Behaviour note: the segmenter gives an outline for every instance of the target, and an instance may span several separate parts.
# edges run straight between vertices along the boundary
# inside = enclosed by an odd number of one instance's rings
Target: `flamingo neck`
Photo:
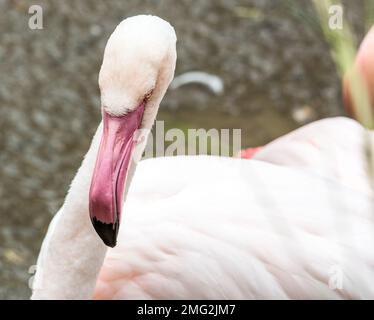
[[[33,283],[33,290],[32,299],[92,299],[98,275],[104,260],[107,248],[95,232],[89,218],[88,199],[89,189],[102,132],[102,123],[97,130],[90,147],[72,183],[64,204],[52,220],[45,238],[38,258],[36,274]]]

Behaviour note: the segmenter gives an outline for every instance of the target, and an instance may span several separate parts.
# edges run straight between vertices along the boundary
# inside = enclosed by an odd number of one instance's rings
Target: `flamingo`
[[[367,90],[369,96],[369,100],[372,106],[374,106],[374,58],[374,25],[373,25],[364,39],[361,44],[353,67],[355,71],[362,79],[364,83],[363,84]],[[358,117],[355,113],[356,108],[355,108],[352,96],[351,85],[349,79],[349,71],[345,76],[343,80],[343,95],[345,106],[349,114],[350,114],[354,117]]]
[[[365,129],[353,120],[343,118],[327,119],[303,128],[264,147],[249,161],[236,158],[205,156],[184,156],[157,158],[139,161],[149,130],[155,119],[158,107],[173,77],[176,58],[176,35],[170,24],[155,16],[136,16],[122,21],[108,39],[99,76],[101,98],[102,120],[93,138],[92,143],[72,183],[63,205],[52,220],[40,251],[31,299],[237,299],[274,298],[283,299],[306,298],[374,298],[374,254],[372,247],[374,236],[373,196],[369,188],[370,183],[364,173],[365,162],[359,149]],[[300,145],[307,143],[298,153],[292,146],[283,153],[280,145]],[[353,153],[348,160],[340,162],[347,152]],[[331,158],[337,156],[340,168]],[[335,130],[345,130],[343,135]]]

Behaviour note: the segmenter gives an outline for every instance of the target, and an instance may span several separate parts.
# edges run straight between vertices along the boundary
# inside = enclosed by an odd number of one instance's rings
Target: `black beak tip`
[[[105,223],[100,221],[95,218],[92,218],[91,220],[94,228],[97,233],[104,243],[107,246],[112,248],[116,246],[116,245],[119,226],[118,220],[116,223]]]

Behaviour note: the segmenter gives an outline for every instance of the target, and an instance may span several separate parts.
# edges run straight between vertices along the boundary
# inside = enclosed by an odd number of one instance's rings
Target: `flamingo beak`
[[[127,174],[134,147],[136,143],[135,138],[135,132],[140,128],[145,106],[143,102],[139,107],[130,113],[123,116],[113,116],[103,111],[103,133],[97,157],[89,194],[89,212],[92,223],[97,233],[106,245],[110,247],[115,247],[116,243],[122,210],[123,198]]]

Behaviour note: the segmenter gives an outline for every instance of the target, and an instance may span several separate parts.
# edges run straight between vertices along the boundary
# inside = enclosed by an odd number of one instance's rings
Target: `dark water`
[[[128,1],[115,0],[105,1],[42,1],[0,0],[0,228],[0,298],[28,298],[30,294],[27,284],[30,275],[27,270],[36,262],[37,253],[49,221],[61,204],[68,186],[88,146],[99,120],[99,100],[97,84],[98,71],[105,42],[117,23],[125,17],[141,13],[157,14],[168,20],[175,26],[179,40],[177,74],[193,70],[199,70],[219,75],[226,85],[223,96],[216,96],[201,87],[190,86],[168,93],[158,118],[166,120],[167,127],[196,128],[243,128],[243,146],[255,146],[263,144],[299,126],[291,117],[293,110],[307,105],[313,112],[310,120],[327,116],[341,114],[340,83],[327,47],[315,23],[315,18],[309,1],[240,1],[228,0],[174,1],[170,0]],[[31,4],[40,4],[44,10],[44,30],[30,30],[28,26],[28,9]],[[354,21],[359,21],[361,7],[358,3],[352,10]]]

